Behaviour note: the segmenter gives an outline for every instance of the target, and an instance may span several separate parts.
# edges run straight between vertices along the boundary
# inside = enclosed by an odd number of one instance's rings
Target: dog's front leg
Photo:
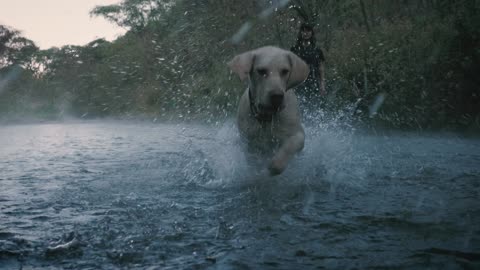
[[[289,137],[282,142],[280,147],[272,159],[269,165],[269,170],[271,175],[278,175],[284,171],[289,161],[295,154],[303,149],[304,145],[304,133],[300,131]]]

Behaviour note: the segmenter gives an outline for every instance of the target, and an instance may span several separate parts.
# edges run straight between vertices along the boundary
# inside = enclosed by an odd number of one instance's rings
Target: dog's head
[[[284,105],[284,96],[286,91],[300,84],[307,78],[309,71],[307,64],[297,56],[291,52],[279,48],[268,46],[249,51],[236,56],[228,63],[229,67],[238,75],[242,81],[248,81],[254,104],[257,108],[263,112],[272,113],[281,109]]]

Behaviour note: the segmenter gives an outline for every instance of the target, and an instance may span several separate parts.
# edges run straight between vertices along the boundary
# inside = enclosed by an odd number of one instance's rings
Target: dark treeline
[[[129,30],[126,34],[112,42],[98,39],[84,46],[69,46],[41,50],[12,27],[0,26],[0,118],[13,119],[26,116],[54,119],[70,116],[87,118],[108,116],[119,117],[135,117],[142,116],[161,119],[202,119],[212,121],[231,116],[244,86],[229,71],[225,63],[237,53],[264,45],[274,45],[288,49],[295,41],[299,24],[305,20],[315,25],[317,42],[325,52],[328,99],[326,108],[331,111],[341,111],[354,106],[356,118],[369,125],[402,128],[472,130],[480,130],[480,0],[302,0],[244,0],[124,0],[118,4],[97,7],[91,12],[92,16],[101,16]],[[377,111],[371,111],[379,97],[384,97],[384,101]]]

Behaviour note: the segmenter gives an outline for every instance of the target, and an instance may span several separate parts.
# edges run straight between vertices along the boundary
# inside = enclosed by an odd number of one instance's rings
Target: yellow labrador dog
[[[257,150],[263,153],[267,152],[274,153],[270,161],[268,168],[271,175],[278,175],[284,171],[289,161],[295,154],[303,149],[305,136],[303,128],[301,123],[297,101],[294,91],[290,89],[300,84],[307,78],[309,71],[307,64],[292,52],[275,47],[267,46],[243,53],[234,57],[227,65],[244,81],[248,82],[248,87],[240,99],[237,114],[237,124],[242,137],[246,138],[250,150]]]

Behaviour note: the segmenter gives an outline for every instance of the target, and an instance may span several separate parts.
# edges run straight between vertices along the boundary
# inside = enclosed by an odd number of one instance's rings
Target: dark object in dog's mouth
[[[283,108],[284,110],[285,105],[276,106],[268,105],[258,104],[257,109],[258,107],[258,111],[264,114],[273,114],[282,110]]]

